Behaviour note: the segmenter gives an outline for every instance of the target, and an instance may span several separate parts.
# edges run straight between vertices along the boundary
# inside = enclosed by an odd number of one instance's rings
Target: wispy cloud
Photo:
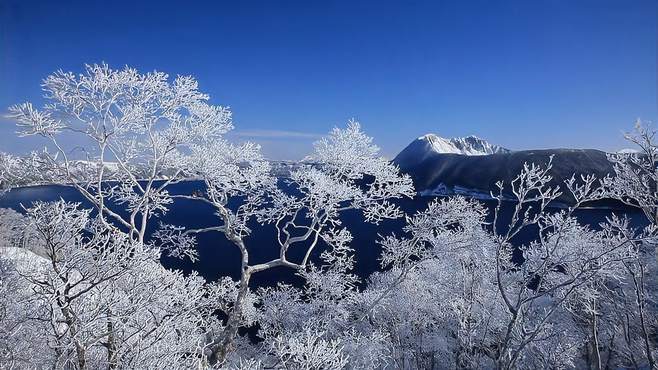
[[[293,131],[279,130],[251,129],[253,130],[238,130],[230,132],[229,134],[236,137],[249,138],[283,139],[318,139],[323,135],[319,134],[306,132]]]

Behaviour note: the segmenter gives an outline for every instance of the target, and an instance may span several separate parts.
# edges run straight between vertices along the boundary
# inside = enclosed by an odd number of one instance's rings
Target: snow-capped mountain
[[[413,141],[396,156],[394,162],[398,163],[401,167],[405,167],[405,164],[411,164],[420,162],[429,157],[439,154],[451,154],[471,156],[477,156],[493,154],[509,153],[511,150],[490,143],[483,139],[473,136],[458,138],[446,139],[434,134],[426,134]]]
[[[466,138],[446,139],[430,134],[416,139],[397,155],[393,161],[398,165],[401,171],[410,175],[418,192],[422,195],[441,195],[460,194],[478,198],[490,198],[490,191],[497,191],[496,182],[500,180],[507,184],[504,192],[509,193],[508,186],[520,171],[525,163],[534,163],[538,165],[546,165],[553,156],[552,186],[559,186],[572,176],[592,174],[599,178],[614,173],[612,164],[607,160],[607,153],[598,150],[582,149],[553,149],[512,151],[489,143],[472,135]],[[567,204],[574,200],[566,193],[558,200]]]
[[[447,139],[434,134],[427,134],[418,138],[417,141],[426,142],[435,151],[439,153],[447,153],[467,155],[484,155],[511,152],[507,149],[496,145],[491,144],[485,140],[472,135],[471,136]]]

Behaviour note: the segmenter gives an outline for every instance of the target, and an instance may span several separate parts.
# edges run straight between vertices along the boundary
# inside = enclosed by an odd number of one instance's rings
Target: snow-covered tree
[[[227,108],[208,104],[209,97],[198,90],[198,82],[190,76],[179,76],[171,82],[167,74],[159,72],[140,74],[134,69],[114,70],[105,64],[87,65],[83,74],[59,71],[46,78],[42,86],[48,103],[38,110],[29,102],[10,107],[10,117],[17,121],[22,136],[38,135],[48,139],[51,150],[35,154],[30,162],[34,179],[41,183],[48,181],[66,183],[76,188],[98,211],[101,221],[107,220],[129,230],[132,239],[144,242],[149,218],[164,213],[172,200],[167,187],[188,177],[194,163],[189,151],[209,150],[209,144],[222,139],[222,135],[232,128],[231,113]],[[3,186],[12,186],[14,182],[10,166],[3,169]],[[116,210],[115,204],[121,204],[127,211],[127,215]]]
[[[237,297],[228,310],[226,328],[214,341],[209,354],[211,362],[223,362],[230,350],[238,329],[242,323],[247,301],[251,301],[249,286],[252,275],[276,267],[290,268],[304,278],[309,285],[317,285],[317,291],[331,289],[345,293],[354,288],[355,277],[349,273],[353,266],[350,243],[352,238],[348,230],[341,227],[340,215],[347,210],[360,210],[367,221],[376,223],[384,219],[400,217],[403,213],[389,200],[413,195],[413,187],[409,176],[400,174],[397,167],[378,155],[379,148],[372,144],[372,139],[362,132],[358,123],[352,120],[346,129],[334,129],[328,137],[317,142],[314,154],[308,159],[309,163],[291,172],[288,186],[295,189],[295,195],[277,188],[268,173],[269,169],[266,165],[251,167],[248,172],[240,169],[238,157],[234,162],[232,173],[226,173],[224,162],[215,158],[201,158],[199,173],[202,173],[208,187],[208,197],[202,199],[216,209],[221,222],[218,226],[195,230],[178,231],[179,236],[211,231],[222,231],[241,252],[241,273]],[[244,240],[250,231],[246,222],[253,216],[257,216],[258,221],[264,224],[273,224],[277,231],[278,258],[262,263],[252,263],[249,258],[250,247]],[[311,254],[324,243],[325,249],[321,254],[327,266],[316,266],[312,264]],[[234,211],[225,204],[229,198],[239,195],[247,200]],[[300,260],[293,260],[288,256],[291,249],[303,250]],[[241,176],[234,175],[243,171]],[[216,167],[221,163],[221,170]]]
[[[211,324],[215,301],[203,279],[195,276],[184,277],[180,272],[169,271],[159,264],[159,250],[134,241],[126,234],[105,224],[77,205],[61,201],[53,203],[37,203],[26,211],[25,217],[6,211],[0,221],[10,231],[4,234],[10,240],[4,248],[12,252],[0,255],[3,265],[12,267],[3,269],[3,283],[11,284],[15,290],[8,295],[10,311],[21,307],[25,313],[1,318],[12,331],[2,338],[11,355],[4,364],[17,367],[94,368],[138,368],[188,367],[198,363],[205,340],[204,328]],[[30,348],[39,354],[27,360],[15,354],[26,356],[31,351],[19,350],[33,341],[40,344],[42,348]]]
[[[359,320],[368,322],[374,327],[384,331],[391,340],[391,366],[398,368],[438,368],[442,367],[473,368],[482,363],[483,349],[491,345],[490,331],[494,329],[490,324],[493,320],[492,314],[499,313],[500,309],[492,306],[501,305],[495,300],[493,242],[484,227],[486,212],[477,202],[458,197],[430,202],[427,209],[408,219],[405,231],[409,236],[401,238],[390,235],[382,239],[383,254],[381,259],[382,267],[389,269],[372,276],[364,295],[363,302],[357,310]]]
[[[655,140],[656,132],[649,124],[638,120],[633,133],[626,134],[625,138],[631,143],[637,145],[638,153],[615,154],[607,156],[613,164],[616,176],[610,176],[604,180],[606,195],[631,206],[640,208],[648,220],[648,224],[644,229],[629,233],[628,237],[636,239],[633,258],[624,262],[625,277],[622,284],[615,285],[606,296],[610,312],[615,313],[616,321],[613,326],[614,330],[610,340],[610,357],[616,357],[610,362],[618,366],[637,367],[648,364],[650,368],[658,368],[658,341],[655,336],[658,331],[658,319],[655,313],[658,309],[658,283],[656,279],[658,271],[658,144]]]
[[[227,108],[208,104],[209,97],[198,90],[198,84],[192,77],[180,76],[171,81],[166,74],[158,72],[142,74],[133,69],[115,70],[104,64],[86,66],[85,73],[77,75],[60,71],[46,78],[43,85],[48,103],[40,110],[27,103],[11,107],[10,116],[17,120],[22,135],[41,135],[50,141],[50,149],[22,159],[10,156],[3,156],[2,184],[4,188],[37,183],[63,183],[75,187],[95,208],[97,224],[91,232],[100,236],[111,232],[113,237],[123,235],[115,226],[128,233],[129,241],[150,254],[152,261],[163,248],[169,255],[196,258],[194,235],[203,231],[221,231],[238,243],[249,231],[245,223],[258,207],[265,190],[275,183],[269,175],[269,166],[260,155],[258,146],[250,143],[236,146],[225,141],[222,136],[232,128],[231,113]],[[197,199],[212,204],[223,222],[220,226],[202,230],[186,230],[170,225],[148,230],[150,219],[164,214],[177,198]],[[206,193],[185,195],[170,194],[169,187],[177,182],[200,177],[206,182]],[[148,279],[153,286],[149,287],[144,281],[134,281],[142,288],[157,292],[176,284],[188,284],[182,275],[172,272],[170,277]],[[214,306],[219,308],[236,290],[234,285],[224,281],[219,286],[210,290],[217,296]],[[227,208],[228,199],[242,197],[244,201],[237,211]],[[131,263],[139,261],[140,254],[128,249],[124,256]],[[222,331],[220,324],[204,328]],[[236,325],[229,320],[228,330],[235,331]],[[138,277],[146,278],[151,268]],[[156,238],[148,243],[149,234]]]
[[[405,237],[386,236],[382,240],[382,264],[391,268],[374,275],[365,291],[358,312],[374,327],[385,332],[390,341],[392,366],[406,368],[546,368],[579,366],[583,345],[590,335],[577,330],[578,324],[573,314],[575,305],[596,295],[601,284],[622,279],[623,264],[634,257],[636,236],[629,234],[626,220],[612,218],[597,231],[579,223],[572,214],[582,203],[601,198],[603,191],[592,176],[569,180],[561,188],[573,195],[577,202],[567,210],[548,210],[549,204],[561,194],[559,189],[549,187],[551,163],[544,167],[527,165],[510,186],[517,200],[507,204],[501,193],[497,195],[498,205],[490,216],[478,202],[457,197],[431,202],[427,209],[408,219]],[[513,244],[514,238],[522,232],[535,235],[532,242],[520,246]],[[511,207],[510,212],[503,212],[504,207]]]

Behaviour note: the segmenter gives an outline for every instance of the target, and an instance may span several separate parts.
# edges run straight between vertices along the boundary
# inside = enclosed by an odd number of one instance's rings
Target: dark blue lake
[[[220,233],[207,233],[198,236],[198,246],[199,260],[194,262],[166,257],[162,257],[163,266],[179,269],[188,273],[194,270],[207,279],[214,280],[226,275],[238,279],[240,270],[240,257],[238,249],[233,245]],[[365,223],[359,211],[349,211],[343,215],[342,221],[354,236],[353,246],[355,250],[357,264],[356,273],[364,278],[380,268],[379,259],[380,249],[377,243],[378,235],[386,235],[393,232],[402,236],[403,219],[382,221],[379,226]],[[20,212],[22,206],[28,207],[33,201],[55,201],[60,199],[89,205],[73,187],[58,185],[49,185],[14,189],[0,197],[0,208],[12,208]],[[177,200],[165,216],[151,220],[154,226],[161,222],[192,228],[217,225],[219,221],[210,206],[202,203],[188,200]],[[254,232],[245,241],[250,251],[250,263],[265,262],[278,256],[278,247],[275,242],[276,234],[272,226],[262,226],[253,221],[250,226]],[[625,207],[579,209],[576,214],[580,221],[595,228],[613,213],[630,217],[634,225],[639,227],[645,225],[645,218],[639,210]],[[288,268],[276,268],[255,275],[252,280],[255,285],[269,285],[282,281],[299,284],[299,280]],[[423,209],[435,198],[431,197],[418,197],[396,201],[403,210],[411,214]],[[169,191],[174,194],[190,194],[195,191],[203,190],[203,183],[199,181],[190,181],[174,185]],[[515,238],[514,244],[523,244],[535,238],[531,229]],[[301,260],[303,253],[303,246],[289,252],[289,259],[294,261]],[[507,203],[503,209],[501,220],[511,217],[512,203]],[[481,201],[488,209],[493,210],[496,204],[492,201]]]

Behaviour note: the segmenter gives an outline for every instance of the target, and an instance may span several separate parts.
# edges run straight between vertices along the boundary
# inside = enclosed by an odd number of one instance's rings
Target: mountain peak
[[[425,146],[425,150],[431,150],[437,153],[442,153],[468,155],[484,155],[511,152],[507,149],[496,145],[491,144],[485,140],[473,135],[462,137],[447,139],[432,133],[428,133],[420,137],[415,141],[428,144],[426,145],[413,145],[416,146]],[[410,146],[414,144],[413,142]]]
[[[478,156],[503,153],[509,153],[510,150],[490,143],[476,136],[472,135],[466,137],[447,139],[432,133],[429,133],[419,137],[413,141],[395,157],[394,161],[402,167],[415,163],[419,163],[428,158],[441,154],[453,154],[467,156]]]

